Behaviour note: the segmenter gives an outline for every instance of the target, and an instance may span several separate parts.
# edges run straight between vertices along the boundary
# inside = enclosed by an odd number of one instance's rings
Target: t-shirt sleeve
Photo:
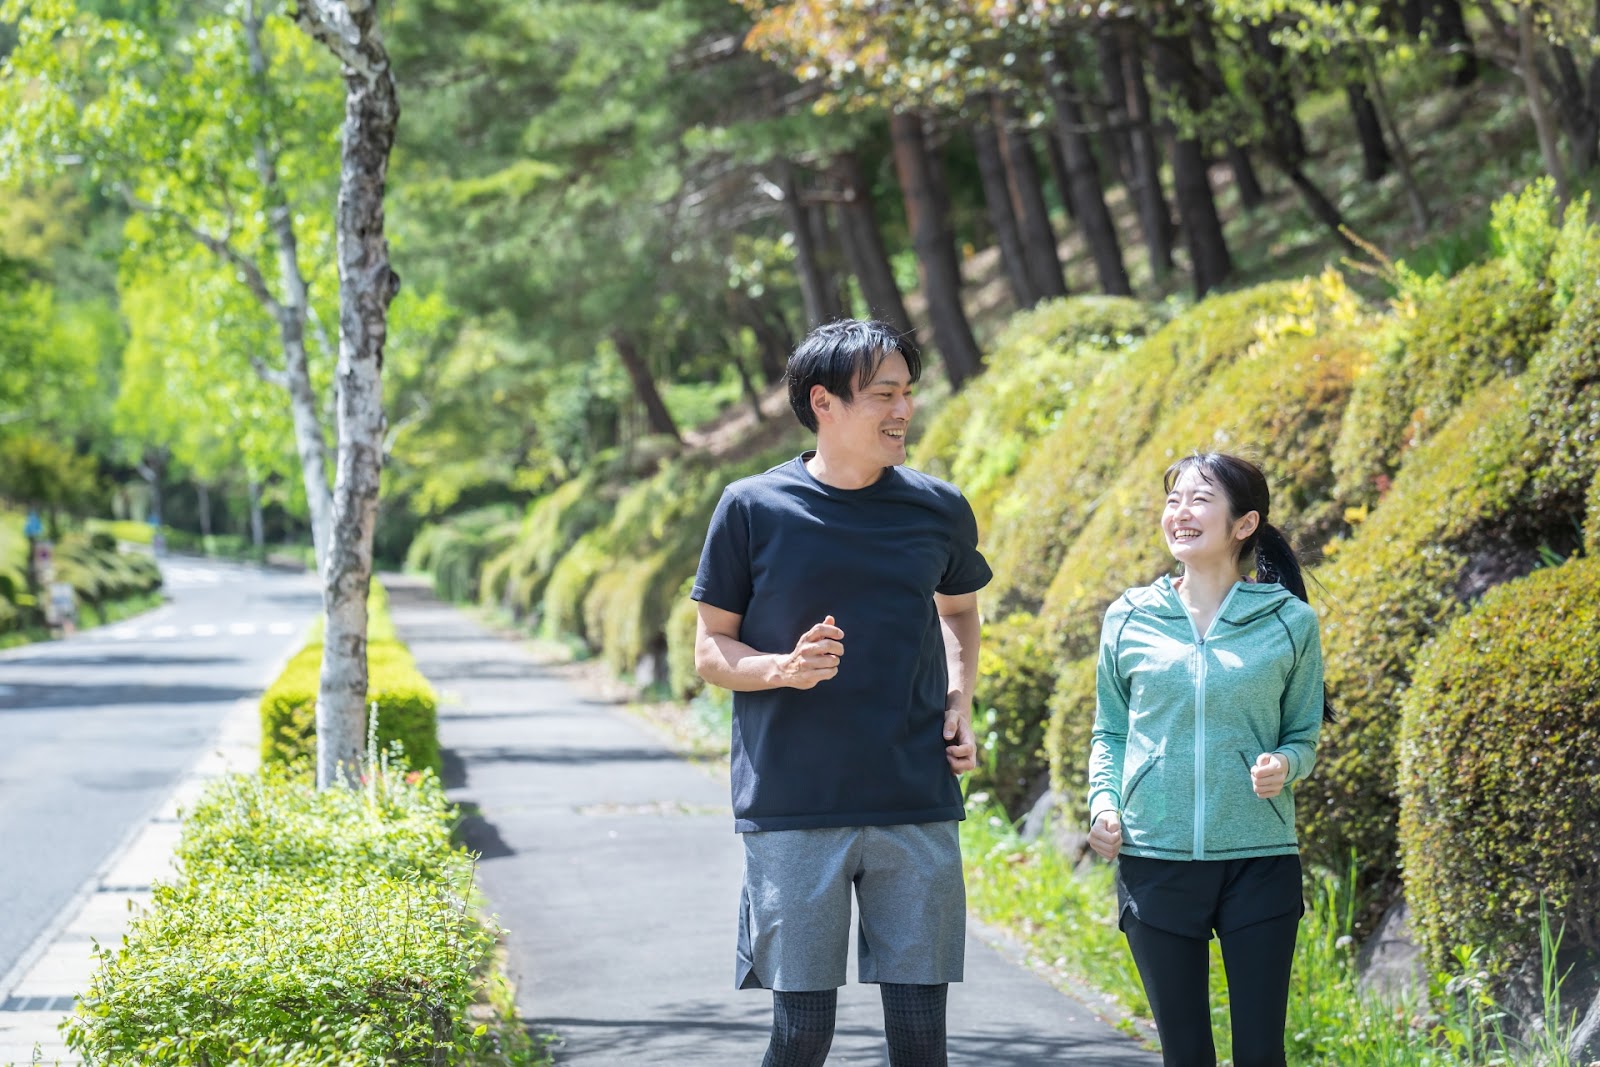
[[[957,494],[952,512],[952,534],[950,555],[940,582],[936,589],[939,594],[955,596],[973,592],[987,585],[993,574],[986,560],[977,548],[978,532],[973,511],[964,496]]]
[[[752,595],[752,585],[748,518],[744,504],[733,491],[725,489],[711,519],[690,599],[740,615],[744,615]]]

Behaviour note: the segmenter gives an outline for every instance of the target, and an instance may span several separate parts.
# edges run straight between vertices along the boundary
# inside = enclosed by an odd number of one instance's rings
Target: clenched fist
[[[1094,851],[1107,860],[1114,860],[1119,853],[1122,843],[1122,827],[1119,815],[1114,811],[1104,811],[1097,816],[1090,830],[1089,842]]]
[[[842,642],[845,633],[836,626],[833,615],[828,615],[822,622],[813,626],[803,634],[792,652],[778,658],[778,685],[799,689],[809,689],[836,676],[844,649]]]

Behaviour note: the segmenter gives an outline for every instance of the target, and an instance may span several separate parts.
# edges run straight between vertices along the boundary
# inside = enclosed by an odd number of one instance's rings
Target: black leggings
[[[891,1067],[946,1067],[946,985],[916,985],[884,983],[880,985]],[[774,1019],[772,1038],[762,1067],[820,1067],[826,1061],[833,1040],[837,1002],[837,989],[801,992],[773,991]]]
[[[1299,916],[1291,914],[1261,921],[1220,936],[1231,1011],[1233,1062],[1236,1067],[1285,1067],[1284,1035],[1290,976]],[[1209,942],[1152,928],[1128,913],[1124,918],[1124,928],[1158,1028],[1165,1067],[1216,1067],[1216,1054],[1212,1038],[1208,986]]]

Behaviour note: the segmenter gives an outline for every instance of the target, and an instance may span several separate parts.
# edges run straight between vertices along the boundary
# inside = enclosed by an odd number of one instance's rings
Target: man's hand
[[[1108,860],[1116,859],[1122,845],[1122,827],[1118,813],[1109,810],[1101,812],[1092,825],[1089,835],[1089,844],[1096,853]]]
[[[1255,765],[1250,768],[1253,789],[1258,798],[1269,799],[1280,794],[1286,784],[1288,765],[1286,757],[1277,753],[1264,753],[1259,755]]]
[[[776,659],[777,686],[806,690],[836,676],[844,649],[842,642],[845,633],[834,624],[834,616],[828,615],[824,621],[813,626],[802,635],[793,652]]]
[[[976,753],[977,749],[975,737],[967,717],[960,709],[947,709],[943,732],[946,743],[946,755],[952,774],[958,775],[975,769],[977,765]]]

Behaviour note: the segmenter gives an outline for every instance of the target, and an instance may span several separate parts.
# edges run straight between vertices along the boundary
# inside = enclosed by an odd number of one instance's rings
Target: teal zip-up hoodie
[[[1273,799],[1257,798],[1249,770],[1261,753],[1280,753],[1288,759],[1288,784],[1307,778],[1313,769],[1325,697],[1318,619],[1311,608],[1277,583],[1236,582],[1225,598],[1206,634],[1198,633],[1169,576],[1151,585],[1127,591],[1105,615],[1097,673],[1097,706],[1089,766],[1091,820],[1107,809],[1120,812],[1125,854],[1167,860],[1223,860],[1298,853],[1292,783]]]

